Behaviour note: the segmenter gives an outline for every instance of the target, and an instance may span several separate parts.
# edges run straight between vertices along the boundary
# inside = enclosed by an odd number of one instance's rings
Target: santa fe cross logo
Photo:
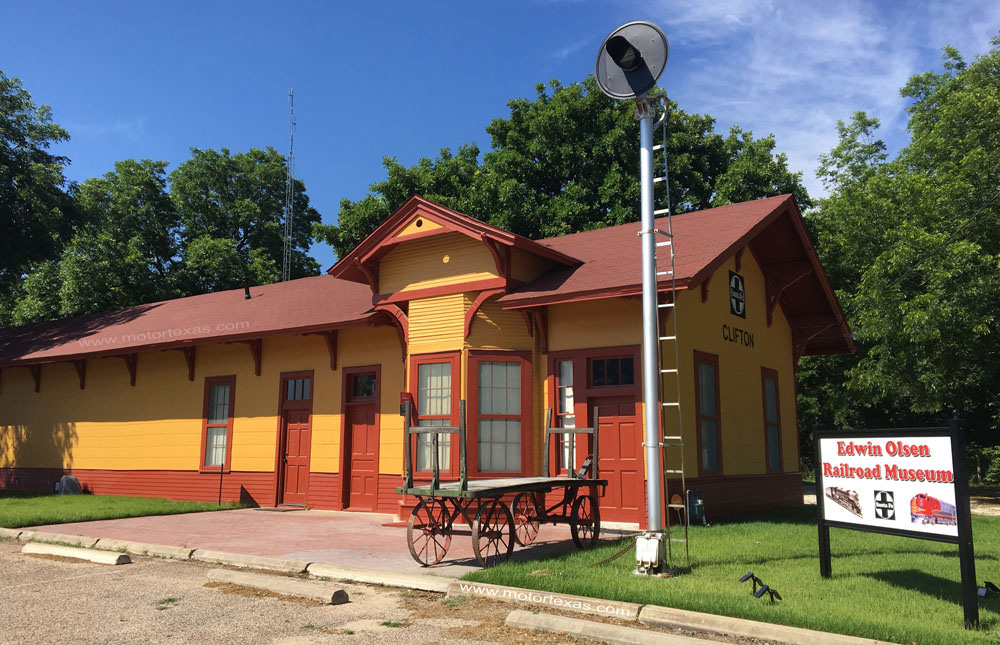
[[[875,505],[875,519],[890,520],[895,520],[894,499],[893,491],[874,491]]]
[[[745,287],[744,278],[739,274],[729,271],[730,301],[731,309],[731,313],[742,318],[746,318]]]

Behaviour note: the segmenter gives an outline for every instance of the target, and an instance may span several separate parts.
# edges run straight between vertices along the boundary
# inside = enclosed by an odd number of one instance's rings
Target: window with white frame
[[[556,367],[556,421],[558,427],[567,428],[576,428],[574,404],[574,385],[573,360],[559,360]],[[571,455],[571,445],[569,435],[560,435],[560,469],[567,469],[575,468],[576,460],[576,444],[574,440]]]
[[[522,390],[520,361],[503,361],[481,360],[478,364],[478,397],[478,471],[483,472],[519,472],[523,469],[521,463],[522,411],[521,398]]]
[[[212,379],[206,383],[206,407],[204,441],[204,467],[213,468],[220,468],[226,465],[227,446],[232,428],[232,403],[235,383],[231,379],[219,380]]]
[[[452,393],[452,362],[439,363],[422,363],[417,366],[417,401],[418,427],[451,427]],[[417,469],[423,471],[431,470],[432,437],[428,434],[419,434],[418,438],[417,453]],[[450,462],[450,440],[448,435],[438,435],[438,465],[443,470],[448,470]]]

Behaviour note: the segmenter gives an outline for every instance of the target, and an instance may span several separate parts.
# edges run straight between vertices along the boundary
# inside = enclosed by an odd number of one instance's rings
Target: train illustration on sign
[[[837,487],[828,487],[824,490],[827,497],[858,517],[862,517],[862,510],[857,492],[852,490],[847,490]]]
[[[911,499],[911,523],[957,525],[956,507],[953,505],[921,492]]]

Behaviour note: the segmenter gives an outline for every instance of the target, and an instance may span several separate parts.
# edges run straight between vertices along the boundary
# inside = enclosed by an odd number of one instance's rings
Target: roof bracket
[[[316,332],[309,332],[302,335],[318,335],[322,336],[327,347],[330,358],[330,368],[333,372],[337,369],[338,331],[335,329]]]
[[[381,311],[389,315],[395,324],[401,345],[402,354],[402,358],[405,364],[406,359],[408,342],[408,318],[406,313],[397,305],[393,303],[383,303],[375,306],[376,311]]]
[[[477,313],[489,298],[506,293],[506,289],[502,288],[484,290],[480,292],[472,303],[465,315],[464,337],[468,337],[471,331],[471,326],[475,318]]]
[[[183,354],[188,370],[188,380],[194,382],[196,357],[196,347],[194,346],[188,347],[180,348],[180,350]]]
[[[262,350],[262,339],[260,338],[253,339],[240,341],[238,341],[247,344],[251,353],[254,363],[254,372],[255,376],[261,376]]]
[[[80,391],[85,389],[86,373],[87,364],[86,359],[80,359],[78,360],[73,360],[72,363],[78,375]]]
[[[543,353],[548,353],[547,336],[547,308],[543,307],[533,308],[527,310],[533,318],[539,333],[539,339],[540,351]]]
[[[37,364],[35,365],[29,365],[27,366],[30,372],[34,382],[34,393],[40,393],[41,373],[42,366]]]
[[[766,278],[765,283],[765,288],[767,304],[767,327],[772,326],[773,320],[773,312],[785,290],[812,273],[812,266],[808,267],[793,274],[777,278]],[[765,275],[773,267],[769,266],[765,268]]]
[[[138,352],[133,352],[126,354],[117,356],[125,361],[126,366],[129,373],[130,381],[130,386],[134,387],[136,383],[137,361]]]

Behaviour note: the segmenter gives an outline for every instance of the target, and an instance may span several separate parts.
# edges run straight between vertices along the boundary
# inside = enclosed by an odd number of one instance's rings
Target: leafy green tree
[[[194,294],[278,281],[281,277],[286,170],[285,158],[271,147],[264,150],[254,148],[245,153],[231,154],[225,147],[221,151],[192,149],[192,158],[178,166],[170,175],[170,192],[180,223],[180,254],[183,264],[178,282],[184,294]],[[294,195],[294,222],[292,237],[291,278],[318,274],[319,266],[308,254],[313,226],[321,221],[319,213],[310,206],[303,182],[296,180]]]
[[[470,206],[468,197],[479,169],[478,158],[480,149],[474,144],[463,145],[455,155],[446,147],[436,159],[421,158],[415,166],[405,167],[392,157],[382,158],[388,179],[370,185],[370,194],[359,201],[341,199],[338,225],[315,225],[314,234],[328,243],[342,256],[359,243],[397,208],[413,195],[418,194],[434,202],[465,213]]]
[[[387,180],[371,184],[369,195],[357,202],[342,200],[338,225],[315,227],[314,234],[343,256],[414,193],[530,238],[553,236],[638,220],[640,200],[638,130],[632,102],[616,101],[602,94],[591,76],[582,82],[565,86],[554,80],[537,86],[535,100],[515,99],[509,101],[510,117],[493,120],[486,128],[492,147],[478,164],[478,148],[464,145],[455,156],[446,148],[436,160],[424,159],[407,169],[393,159],[386,159]],[[773,156],[773,138],[754,140],[752,134],[735,128],[726,139],[714,131],[714,120],[709,116],[686,113],[671,101],[667,144],[670,155],[670,195],[677,211],[702,209],[718,204],[793,192],[804,206],[810,204],[800,176],[788,171],[784,156]]]
[[[783,153],[774,154],[776,143],[773,135],[754,140],[752,133],[734,125],[724,143],[726,162],[725,169],[714,182],[714,194],[711,205],[718,206],[783,194],[792,194],[801,209],[812,206],[813,202],[801,182],[803,173],[789,171],[787,164],[787,156]]]
[[[51,109],[46,105],[36,105],[17,77],[8,77],[0,70],[0,214],[0,304],[0,325],[9,322],[12,310],[10,304],[22,278],[35,264],[51,258],[60,252],[62,244],[72,230],[75,218],[70,185],[63,174],[68,159],[48,152],[53,144],[68,140],[69,134],[52,120]]]
[[[37,267],[24,281],[22,296],[14,311],[13,321],[18,324],[39,320],[112,310],[177,296],[173,272],[177,264],[177,218],[166,188],[166,162],[127,160],[115,163],[115,170],[101,177],[84,181],[78,192],[78,205],[84,217],[60,258]]]
[[[916,74],[901,92],[912,101],[908,108],[911,143],[889,161],[883,143],[876,138],[878,122],[858,112],[849,124],[839,124],[840,144],[821,159],[820,174],[832,191],[810,218],[822,260],[831,273],[858,340],[859,352],[853,363],[816,357],[809,369],[832,370],[831,379],[846,386],[838,395],[846,405],[838,420],[858,425],[939,420],[956,408],[968,419],[978,441],[994,442],[996,434],[983,432],[1000,427],[1000,402],[996,395],[1000,381],[1000,337],[995,330],[1000,294],[1000,138],[1000,39],[995,39],[994,48],[968,65],[954,48],[945,48],[944,71]],[[802,388],[804,399],[821,399],[824,391],[812,388],[807,378]]]

